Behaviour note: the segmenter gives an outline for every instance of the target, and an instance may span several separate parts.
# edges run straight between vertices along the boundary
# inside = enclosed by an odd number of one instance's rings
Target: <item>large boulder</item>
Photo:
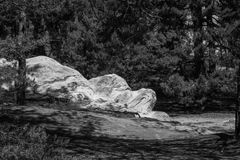
[[[109,102],[111,102],[119,104],[126,107],[128,111],[137,112],[141,115],[147,114],[152,111],[156,101],[156,95],[154,91],[150,89],[141,89],[133,92],[125,80],[121,77],[115,74],[108,74],[110,75],[106,75],[90,79],[89,81],[91,84],[94,90],[97,99],[103,99]]]
[[[167,114],[163,112],[151,112],[154,106],[156,101],[156,95],[154,91],[150,89],[141,89],[136,91],[132,91],[126,81],[121,77],[115,74],[111,74],[98,77],[88,80],[82,76],[79,72],[69,67],[62,65],[55,60],[51,58],[43,56],[40,56],[27,59],[27,75],[29,83],[27,90],[30,95],[40,95],[49,96],[57,98],[66,99],[74,103],[79,107],[84,108],[99,108],[109,110],[119,111],[136,112],[142,117],[146,117],[155,118],[162,120],[168,120],[169,118]]]
[[[93,97],[94,93],[93,89],[92,89],[88,80],[83,77],[79,72],[69,67],[62,65],[53,59],[43,56],[36,57],[27,59],[28,80],[30,80],[32,85],[27,88],[28,91],[42,95],[46,95],[58,98],[68,99],[72,102],[83,102],[91,103],[91,97]]]

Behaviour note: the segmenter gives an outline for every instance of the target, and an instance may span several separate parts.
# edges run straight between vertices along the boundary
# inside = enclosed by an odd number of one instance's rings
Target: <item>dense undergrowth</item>
[[[169,79],[165,82],[160,84],[161,91],[164,97],[167,97],[176,99],[179,103],[183,105],[190,106],[194,104],[198,104],[199,105],[196,105],[201,107],[205,105],[210,101],[211,101],[217,98],[222,98],[224,97],[231,98],[235,97],[236,93],[236,84],[237,84],[235,76],[234,78],[235,71],[233,70],[225,70],[221,71],[216,71],[209,76],[210,77],[200,76],[198,79],[194,80],[187,80],[182,76],[178,75],[180,74],[175,74],[169,77]]]
[[[28,124],[20,124],[22,125],[10,123],[0,123],[0,159],[3,160],[73,160],[84,159],[84,156],[73,156],[69,154],[65,148],[69,141],[68,139],[52,135],[48,135],[44,129],[44,127],[39,125],[35,126]]]

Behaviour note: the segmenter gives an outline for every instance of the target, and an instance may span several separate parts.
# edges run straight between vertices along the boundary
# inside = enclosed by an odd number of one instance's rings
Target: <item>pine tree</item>
[[[12,16],[16,17],[14,19],[16,24],[12,26],[10,24],[9,28],[14,28],[14,34],[10,34],[5,38],[1,40],[0,45],[1,50],[0,51],[2,57],[6,57],[12,59],[14,59],[18,61],[18,74],[15,85],[16,89],[16,103],[20,105],[24,105],[25,103],[25,92],[27,83],[26,72],[26,58],[30,56],[32,51],[38,46],[42,46],[46,43],[46,39],[47,38],[43,37],[40,39],[34,39],[33,34],[33,30],[32,32],[33,27],[30,22],[28,18],[28,16],[26,12],[28,4],[27,1],[23,0],[15,3],[12,1],[3,1],[5,2],[3,6],[6,6],[7,8],[11,8],[13,13],[16,13]]]
[[[240,2],[236,0],[218,0],[217,3],[217,13],[218,19],[217,19],[220,25],[219,26],[217,30],[218,36],[215,36],[218,38],[217,41],[221,49],[225,50],[225,55],[228,51],[229,52],[234,56],[235,62],[237,62],[236,67],[237,65],[238,71],[236,72],[237,88],[236,100],[235,121],[235,137],[239,139],[240,129],[240,99],[239,101],[240,93],[240,42]]]

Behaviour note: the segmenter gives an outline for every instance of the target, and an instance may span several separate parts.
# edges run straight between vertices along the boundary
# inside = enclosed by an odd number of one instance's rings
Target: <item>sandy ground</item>
[[[202,128],[206,128],[210,131],[214,131],[214,133],[219,132],[230,132],[234,130],[234,127],[235,117],[234,113],[204,113],[202,114],[184,114],[173,116],[172,117],[173,120],[176,121],[180,122],[183,125],[192,126],[196,126]]]

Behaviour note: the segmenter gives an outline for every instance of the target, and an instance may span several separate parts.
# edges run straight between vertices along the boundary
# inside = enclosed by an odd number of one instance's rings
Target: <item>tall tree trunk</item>
[[[25,103],[25,98],[26,80],[26,57],[24,54],[26,53],[21,52],[21,48],[23,44],[22,43],[24,37],[24,32],[26,32],[26,24],[27,22],[26,18],[26,14],[23,10],[20,15],[21,17],[19,24],[19,34],[17,38],[17,48],[16,53],[17,51],[18,68],[17,87],[16,99],[16,103],[19,105],[24,105]]]
[[[18,68],[18,74],[17,85],[16,102],[19,105],[24,105],[25,103],[25,98],[26,82],[26,61],[25,57],[20,57],[22,58],[18,58],[19,65]]]
[[[206,71],[205,67],[204,63],[205,63],[204,57],[203,40],[202,35],[202,31],[197,31],[197,33],[195,33],[196,38],[195,36],[194,47],[194,55],[195,71],[195,78],[198,78],[201,74],[205,74],[205,69]]]
[[[235,116],[235,135],[236,139],[239,139],[240,125],[240,102],[239,98],[240,94],[240,62],[238,62],[238,66],[237,79],[237,94],[236,101]]]
[[[198,78],[201,74],[205,74],[205,67],[204,62],[205,64],[204,55],[204,51],[205,53],[203,46],[204,39],[203,36],[204,33],[203,24],[204,17],[203,16],[201,3],[199,1],[198,3],[200,4],[195,4],[195,1],[194,3],[190,5],[192,17],[193,27],[194,37],[193,35],[194,41],[194,55],[195,71],[194,78]]]

